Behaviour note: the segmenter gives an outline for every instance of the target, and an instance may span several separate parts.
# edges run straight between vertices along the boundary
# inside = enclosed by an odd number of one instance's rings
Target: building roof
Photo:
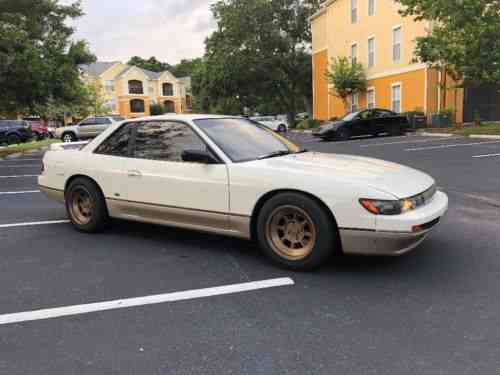
[[[102,74],[109,69],[114,65],[118,63],[119,62],[98,62],[100,61],[90,64],[83,64],[79,66],[84,72],[90,75],[97,76],[101,75]]]

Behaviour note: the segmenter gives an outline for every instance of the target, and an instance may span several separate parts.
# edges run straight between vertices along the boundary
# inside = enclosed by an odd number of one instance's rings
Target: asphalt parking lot
[[[372,156],[405,164],[430,173],[450,198],[450,211],[428,240],[412,253],[396,258],[340,257],[315,273],[294,273],[275,268],[258,252],[255,244],[229,238],[134,223],[116,222],[109,231],[99,235],[87,235],[74,231],[66,221],[65,208],[48,200],[37,191],[36,177],[40,172],[41,152],[0,161],[0,374],[263,374],[396,374],[496,374],[500,366],[500,158],[500,140],[479,140],[414,136],[358,139],[344,142],[322,142],[309,135],[290,134],[290,138],[311,150]],[[173,293],[239,285],[276,279],[289,281],[274,287],[249,290],[236,286],[237,294],[202,292],[202,298],[169,301]],[[81,314],[90,304],[135,298],[161,295],[154,302],[110,310],[93,305],[94,312]],[[67,316],[46,315],[52,319],[35,318],[34,310],[80,306]],[[10,324],[5,317],[15,313],[18,321]]]

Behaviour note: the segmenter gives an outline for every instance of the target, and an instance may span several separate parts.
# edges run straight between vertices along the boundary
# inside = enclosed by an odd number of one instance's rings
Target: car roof
[[[159,121],[192,121],[205,119],[240,118],[244,118],[240,116],[214,115],[206,114],[164,114],[166,115],[152,116],[144,117],[132,119],[128,119],[127,122],[133,122],[150,121],[154,120]]]

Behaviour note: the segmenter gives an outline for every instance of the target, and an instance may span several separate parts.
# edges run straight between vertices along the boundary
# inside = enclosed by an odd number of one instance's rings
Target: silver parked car
[[[55,138],[60,138],[64,142],[75,142],[82,139],[94,138],[105,130],[111,125],[125,120],[125,118],[118,116],[99,116],[97,117],[91,117],[87,118],[76,125],[57,128],[55,131]]]

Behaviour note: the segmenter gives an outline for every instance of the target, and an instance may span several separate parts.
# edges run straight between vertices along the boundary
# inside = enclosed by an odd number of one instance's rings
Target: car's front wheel
[[[285,133],[287,132],[287,128],[284,124],[280,124],[278,127],[278,132],[281,133]]]
[[[272,260],[279,265],[294,270],[312,270],[322,265],[334,253],[338,243],[337,238],[337,230],[328,213],[319,203],[303,194],[295,193],[281,193],[272,198],[263,205],[257,220],[257,239],[264,253]]]
[[[350,133],[349,129],[342,127],[337,132],[337,139],[342,141],[349,140],[351,136],[351,131]]]
[[[103,194],[97,185],[91,180],[87,178],[75,178],[69,185],[65,192],[65,199],[67,212],[72,223],[79,231],[91,233],[98,232],[104,229],[109,224],[109,216]]]

